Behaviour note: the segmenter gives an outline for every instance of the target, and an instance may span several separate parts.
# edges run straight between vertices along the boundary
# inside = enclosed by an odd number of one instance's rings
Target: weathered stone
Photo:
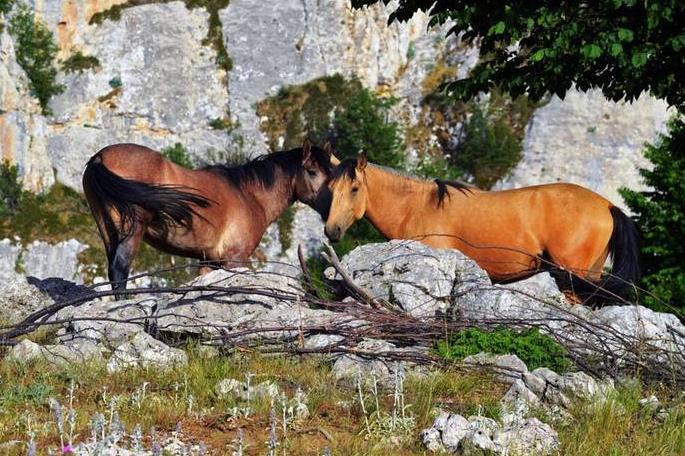
[[[21,250],[21,246],[12,242],[10,239],[2,239],[0,242],[0,283],[17,280],[21,275],[17,272],[17,263],[20,257]]]
[[[442,433],[442,443],[445,448],[451,451],[456,451],[461,441],[471,430],[471,423],[464,417],[458,414],[453,414],[448,417],[443,429],[441,429]]]
[[[74,364],[80,364],[95,359],[101,359],[102,355],[102,350],[96,345],[90,342],[68,345],[48,345],[42,346],[26,339],[14,346],[7,356],[7,359],[22,363],[29,363],[34,361],[41,360],[53,365],[64,366]]]
[[[533,456],[552,454],[559,448],[559,441],[557,432],[547,424],[540,421],[536,418],[530,418],[517,423],[506,426],[500,431],[495,433],[493,440],[494,445],[503,449],[503,454],[511,454],[524,456],[528,455]]]
[[[55,180],[53,170],[46,149],[46,120],[41,114],[41,109],[36,99],[31,96],[28,79],[24,71],[17,63],[13,41],[5,27],[0,33],[0,159],[16,165],[25,187],[35,192],[41,191],[54,184]]]
[[[35,241],[27,246],[21,257],[24,273],[28,276],[44,279],[56,277],[61,278],[79,283],[82,283],[80,264],[77,256],[89,246],[87,246],[74,239],[70,240],[52,244],[42,241]]]
[[[536,111],[528,124],[523,145],[523,158],[511,174],[500,186],[507,188],[561,181],[579,184],[589,188],[608,198],[614,204],[623,207],[624,203],[617,190],[623,186],[639,190],[646,189],[638,171],[639,168],[649,168],[649,163],[642,155],[644,143],[654,141],[658,132],[662,131],[670,114],[664,101],[655,99],[645,94],[632,103],[607,101],[598,89],[583,93],[571,89],[562,101],[554,95],[549,103]]]
[[[29,315],[38,310],[54,303],[53,299],[37,287],[31,284],[24,277],[18,276],[15,278],[2,280],[0,283],[0,308],[2,308],[3,319],[8,323],[17,323]]]
[[[148,335],[142,332],[135,335],[132,340],[117,347],[112,356],[107,363],[107,371],[111,373],[124,369],[133,368],[146,368],[151,367],[164,369],[187,364],[188,359],[186,354],[183,350],[172,348]]]
[[[210,127],[211,120],[225,117],[228,100],[227,89],[224,82],[225,72],[215,65],[216,50],[201,44],[208,31],[208,13],[202,8],[187,9],[181,1],[161,4],[149,4],[123,10],[118,21],[105,20],[101,25],[84,26],[80,34],[80,48],[84,54],[96,57],[100,64],[100,69],[59,75],[67,90],[51,100],[50,106],[54,113],[49,125],[48,150],[59,181],[80,191],[80,179],[83,167],[89,157],[106,145],[118,142],[136,142],[158,150],[178,142],[183,144],[192,156],[206,158],[210,149],[222,153],[231,143],[227,133]]]
[[[473,261],[456,250],[434,249],[415,241],[393,240],[385,243],[363,245],[344,256],[341,262],[343,266],[357,283],[374,297],[386,300],[415,317],[433,317],[448,310],[453,304],[455,283],[471,284],[476,282],[489,280],[483,271]]]
[[[476,355],[468,356],[462,360],[463,364],[471,366],[484,368],[494,373],[497,379],[504,382],[511,383],[520,378],[528,372],[527,365],[515,355],[492,355],[484,353],[480,353]]]

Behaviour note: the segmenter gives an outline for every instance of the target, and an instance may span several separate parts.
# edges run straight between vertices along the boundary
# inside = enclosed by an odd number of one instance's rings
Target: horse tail
[[[613,222],[613,230],[608,244],[609,254],[612,259],[612,274],[603,282],[602,286],[606,289],[612,292],[619,292],[623,290],[632,283],[636,283],[640,279],[641,273],[639,259],[639,235],[635,222],[616,206],[611,206],[610,211]]]
[[[101,210],[110,239],[115,240],[117,234],[129,235],[141,217],[140,208],[152,214],[151,224],[163,235],[168,234],[170,228],[178,226],[191,230],[194,216],[202,217],[196,211],[197,207],[206,208],[212,203],[209,199],[189,191],[187,187],[175,185],[165,185],[151,184],[123,178],[109,170],[104,164],[100,152],[89,160],[83,175],[83,188],[92,210]],[[119,222],[117,227],[111,217],[107,212],[108,208],[117,212]]]

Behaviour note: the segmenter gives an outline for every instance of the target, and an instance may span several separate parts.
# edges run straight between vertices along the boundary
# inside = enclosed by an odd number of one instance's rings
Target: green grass
[[[515,354],[532,370],[541,367],[547,367],[558,372],[565,372],[572,367],[571,361],[566,357],[564,348],[551,337],[541,333],[536,328],[518,332],[509,329],[501,328],[488,332],[475,328],[470,328],[452,335],[445,341],[438,342],[436,351],[442,357],[453,360],[461,360],[468,356],[483,352],[493,354]]]
[[[220,454],[234,438],[239,427],[244,430],[250,454],[265,454],[268,437],[268,416],[271,405],[269,398],[251,401],[252,414],[245,418],[231,418],[230,408],[246,406],[245,402],[233,397],[219,398],[215,392],[215,385],[223,378],[243,379],[248,372],[254,374],[253,385],[269,380],[274,382],[290,398],[299,386],[306,392],[310,417],[289,430],[287,439],[283,439],[279,425],[279,440],[289,453],[320,455],[325,447],[329,447],[333,454],[386,455],[388,450],[377,438],[365,436],[362,410],[356,399],[355,387],[345,382],[336,382],[327,364],[313,357],[304,359],[283,356],[235,355],[208,359],[191,348],[189,366],[165,371],[150,369],[131,369],[115,374],[107,374],[103,363],[98,362],[61,369],[39,363],[23,366],[10,362],[0,362],[0,378],[13,380],[0,382],[0,441],[26,440],[29,416],[40,448],[56,445],[59,439],[47,402],[51,396],[67,407],[71,382],[75,384],[73,403],[76,411],[76,432],[85,439],[89,435],[88,426],[90,417],[95,413],[108,411],[112,400],[127,430],[139,423],[146,434],[153,425],[161,433],[169,433],[180,421],[186,439],[195,442],[204,441],[215,454]],[[479,404],[496,404],[497,396],[503,393],[503,386],[482,375],[441,372],[422,378],[408,378],[405,389],[408,410],[416,419],[416,426],[401,447],[391,450],[398,455],[426,454],[418,439],[418,431],[432,423],[434,406],[441,405],[466,414],[476,412]],[[379,403],[383,413],[389,412],[392,406],[392,391],[381,389]],[[317,432],[298,432],[310,428],[322,428],[335,439],[330,442]],[[372,414],[375,410],[374,401],[365,389],[365,400]],[[147,383],[145,400],[137,400],[141,392],[143,383]],[[194,401],[192,411],[188,406],[191,395]],[[17,451],[6,454],[25,454],[17,447]]]

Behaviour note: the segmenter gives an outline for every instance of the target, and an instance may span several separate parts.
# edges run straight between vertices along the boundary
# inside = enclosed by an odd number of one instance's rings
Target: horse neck
[[[416,180],[409,177],[401,176],[371,165],[366,168],[366,175],[368,194],[365,216],[386,238],[391,239],[401,238],[407,235],[407,226],[415,213],[424,214],[422,208],[426,207],[434,191],[435,183]]]
[[[285,209],[291,205],[295,199],[295,195],[293,178],[289,176],[281,170],[277,170],[274,182],[271,187],[266,187],[260,182],[253,183],[243,189],[244,192],[250,194],[256,201],[260,207],[264,217],[265,228],[281,216]]]

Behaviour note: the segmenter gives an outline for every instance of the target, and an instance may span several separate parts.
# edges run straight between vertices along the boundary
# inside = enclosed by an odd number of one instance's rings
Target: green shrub
[[[186,150],[184,146],[180,143],[175,143],[174,145],[162,149],[161,153],[172,162],[177,164],[186,168],[192,169],[193,165],[192,161],[188,155]]]
[[[490,332],[483,331],[476,328],[470,328],[452,335],[447,341],[440,341],[437,345],[437,353],[444,358],[452,360],[461,360],[465,357],[483,352],[493,354],[515,354],[524,362],[530,370],[540,367],[546,367],[558,372],[563,372],[569,369],[572,365],[571,361],[566,356],[565,349],[549,336],[542,334],[536,329],[531,329],[519,332],[504,328],[500,328]]]
[[[57,71],[54,65],[55,58],[58,48],[49,29],[35,18],[33,11],[27,6],[20,6],[11,18],[9,30],[16,41],[16,55],[17,61],[27,74],[30,82],[31,92],[39,101],[44,113],[49,113],[48,102],[51,97],[62,92],[64,87],[56,82]]]
[[[653,169],[641,169],[640,173],[651,190],[638,192],[623,187],[620,191],[626,203],[633,213],[642,237],[641,250],[643,274],[641,285],[655,296],[641,295],[641,303],[657,310],[685,309],[685,242],[685,178],[685,121],[681,118],[675,118],[669,124],[668,135],[661,135],[655,143],[646,147],[645,155],[653,165]]]
[[[82,72],[86,70],[91,69],[98,68],[100,64],[99,60],[93,56],[88,56],[84,55],[81,51],[78,51],[62,62],[62,69],[66,72]]]
[[[472,178],[474,184],[480,188],[489,189],[499,180],[507,174],[520,160],[522,156],[521,139],[516,136],[513,130],[507,123],[503,113],[490,105],[482,106],[476,104],[470,118],[465,124],[462,141],[460,142],[454,157],[454,164],[468,173]]]
[[[6,161],[0,164],[0,217],[8,217],[14,213],[17,209],[25,192],[23,191],[21,183],[19,179],[17,167]]]

